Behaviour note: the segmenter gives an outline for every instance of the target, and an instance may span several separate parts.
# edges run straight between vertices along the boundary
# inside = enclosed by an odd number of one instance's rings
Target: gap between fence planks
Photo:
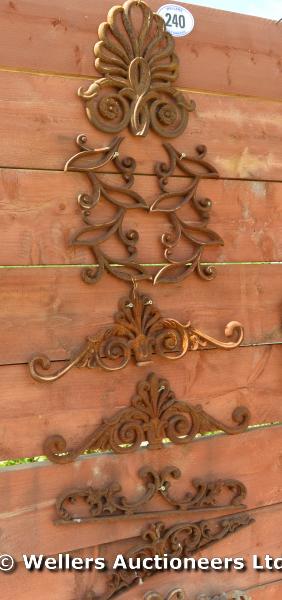
[[[77,204],[78,193],[91,191],[87,177],[77,173],[69,173],[7,169],[2,169],[0,173],[0,211],[2,228],[0,243],[0,265],[75,264],[88,264],[94,261],[92,253],[84,246],[75,247],[70,245],[70,240],[84,227],[80,210]],[[256,181],[208,180],[200,183],[197,196],[211,199],[213,203],[209,227],[218,233],[224,240],[224,246],[206,248],[203,255],[203,260],[212,262],[245,261],[282,261],[282,241],[281,183]],[[149,213],[140,209],[128,210],[124,222],[125,230],[135,229],[139,232],[138,255],[141,263],[160,263],[164,261],[161,239],[163,233],[171,230],[166,213]],[[142,195],[149,207],[160,192],[156,177],[136,176],[133,189]],[[92,212],[95,221],[101,222],[112,216],[113,210],[109,202],[101,201],[101,205]],[[115,235],[103,247],[115,260],[126,256]],[[169,190],[183,190],[186,184],[182,178],[172,177]],[[179,213],[187,220],[197,220],[198,214],[188,206]],[[189,244],[185,242],[176,253],[178,257],[185,260],[191,252]],[[113,179],[113,175],[101,175],[102,179],[116,181],[120,186],[122,179]],[[94,237],[93,231],[88,238]]]
[[[182,4],[191,11],[195,20],[195,27],[189,36],[175,38],[175,45],[180,61],[179,86],[235,94],[243,94],[281,99],[282,94],[281,81],[281,43],[280,28],[274,21],[192,5]],[[106,19],[108,11],[113,4],[113,0],[105,0],[93,3],[92,0],[84,0],[83,5],[78,5],[75,0],[62,0],[58,3],[41,0],[40,9],[36,0],[15,0],[4,2],[1,9],[0,38],[1,67],[8,68],[91,76],[97,75],[94,65],[93,47],[98,38],[98,25]],[[160,1],[154,0],[148,3],[153,10],[157,10],[161,5]]]
[[[80,268],[39,268],[30,269],[20,268],[15,269],[11,268],[0,269],[0,302],[1,310],[0,321],[1,331],[0,364],[12,364],[29,361],[34,354],[45,353],[53,360],[67,359],[83,345],[87,336],[93,335],[101,328],[112,324],[114,315],[117,311],[119,298],[127,297],[130,291],[129,285],[108,275],[98,284],[89,285],[81,281]],[[212,282],[203,281],[195,275],[183,283],[163,286],[154,286],[147,282],[140,282],[139,289],[150,296],[163,317],[173,318],[184,323],[191,321],[195,327],[212,336],[223,339],[225,326],[229,321],[236,320],[241,321],[245,328],[245,345],[281,342],[281,289],[279,275],[281,271],[281,265],[218,265],[216,278]]]
[[[89,589],[94,589],[97,594],[102,593],[106,575],[98,571],[87,572],[62,572],[56,573],[45,570],[40,572],[27,572],[20,562],[16,571],[8,577],[3,575],[1,584],[3,595],[7,600],[30,600],[31,594],[34,598],[40,592],[40,600],[68,600],[72,598],[76,600],[82,600]],[[244,572],[240,571],[221,572],[173,572],[156,575],[146,580],[142,587],[138,586],[120,595],[123,600],[131,600],[134,592],[134,600],[141,600],[145,591],[156,589],[160,591],[167,591],[170,584],[184,586],[189,593],[192,600],[200,592],[219,591],[242,588],[246,589],[268,584],[274,586],[277,579],[277,572],[269,572],[255,571],[250,567]],[[251,511],[256,520],[250,526],[243,528],[226,538],[197,553],[196,557],[204,556],[209,558],[216,557],[244,557],[249,566],[254,553],[263,556],[268,553],[274,556],[279,556],[280,546],[277,535],[281,521],[282,505],[277,505]],[[90,547],[72,552],[72,556],[93,557],[105,557],[110,563],[117,554],[124,552],[137,542],[136,537],[134,540],[115,543],[97,547]],[[280,600],[279,596],[275,595],[266,600]],[[265,596],[258,595],[255,599],[264,600]],[[184,519],[177,522],[185,522]],[[20,589],[20,595],[16,594]]]
[[[125,370],[108,373],[98,369],[92,371],[75,369],[63,378],[52,384],[40,383],[33,380],[26,365],[1,367],[1,379],[2,393],[0,399],[1,420],[0,425],[0,460],[41,455],[44,440],[50,435],[59,434],[64,436],[68,444],[74,447],[82,442],[102,421],[105,416],[109,417],[116,414],[120,409],[129,407],[138,382],[146,378],[149,373],[154,371],[158,377],[167,379],[178,400],[183,400],[195,405],[200,403],[207,412],[224,423],[232,424],[232,411],[238,406],[247,406],[251,413],[251,424],[265,423],[282,421],[281,392],[281,347],[268,345],[259,347],[239,348],[231,352],[213,350],[189,353],[187,357],[173,362],[158,358],[148,367],[140,368],[130,365]]]
[[[6,167],[40,169],[62,169],[67,159],[76,152],[75,139],[80,132],[88,135],[88,144],[100,147],[106,145],[112,137],[107,134],[96,131],[87,120],[83,104],[77,96],[78,83],[76,79],[47,76],[43,77],[21,73],[10,73],[6,72],[1,74],[0,132],[1,136],[0,167]],[[190,115],[190,120],[186,131],[173,142],[175,146],[180,152],[193,153],[196,145],[205,144],[208,148],[207,160],[213,163],[222,177],[273,180],[281,180],[282,164],[281,136],[282,126],[282,105],[275,102],[265,101],[255,103],[251,99],[190,93],[190,97],[195,99],[197,103],[196,111]],[[134,156],[137,161],[137,172],[151,175],[156,160],[163,160],[164,155],[158,136],[151,132],[147,138],[136,139],[132,136],[127,137],[121,149],[121,154]],[[146,152],[150,141],[150,153]]]

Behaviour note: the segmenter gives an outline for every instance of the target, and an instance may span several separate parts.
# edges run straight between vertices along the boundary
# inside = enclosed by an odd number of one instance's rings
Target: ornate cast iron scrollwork
[[[237,426],[226,425],[204,411],[201,405],[194,406],[183,401],[176,400],[175,395],[171,390],[168,381],[158,378],[156,374],[152,373],[146,379],[139,382],[137,386],[137,393],[132,399],[131,406],[121,410],[111,417],[104,419],[100,425],[76,449],[68,449],[66,440],[61,435],[54,435],[46,439],[43,449],[44,454],[52,461],[58,463],[66,463],[74,461],[78,456],[87,450],[99,450],[106,451],[110,450],[117,454],[133,452],[139,448],[146,441],[149,449],[160,449],[166,439],[176,444],[185,444],[191,442],[197,434],[213,431],[223,431],[228,434],[236,434],[245,431],[250,421],[250,411],[245,407],[237,407],[232,414],[232,419]]]
[[[235,531],[252,523],[254,519],[247,514],[243,514],[230,517],[224,517],[212,522],[207,521],[193,522],[178,524],[167,529],[163,523],[156,523],[149,526],[144,532],[142,536],[142,542],[138,545],[131,548],[123,555],[125,559],[140,559],[140,565],[134,571],[124,570],[117,571],[111,576],[109,576],[106,586],[106,590],[102,595],[98,596],[90,590],[86,595],[84,600],[109,600],[113,598],[121,592],[126,590],[141,582],[146,578],[160,572],[153,567],[150,571],[142,566],[142,561],[148,557],[152,558],[156,556],[162,558],[165,554],[170,561],[175,557],[179,559],[190,557],[196,552],[218,541],[235,532]]]
[[[210,199],[197,197],[197,188],[201,179],[219,177],[216,169],[204,159],[206,152],[205,146],[198,146],[196,158],[176,151],[171,144],[163,144],[169,156],[169,164],[162,162],[157,163],[155,169],[162,192],[149,208],[141,195],[132,189],[136,165],[134,159],[130,157],[120,158],[119,149],[123,138],[115,138],[107,147],[95,149],[88,147],[86,135],[78,135],[77,142],[80,151],[69,159],[64,170],[81,172],[88,176],[92,189],[92,194],[80,194],[77,199],[82,212],[84,226],[71,241],[72,246],[85,246],[91,250],[96,266],[84,269],[82,273],[83,280],[88,283],[97,283],[106,270],[117,278],[127,281],[144,279],[153,279],[154,284],[161,282],[174,283],[182,280],[196,271],[202,279],[211,280],[215,275],[215,269],[211,266],[202,266],[201,261],[204,249],[211,246],[223,245],[223,241],[219,235],[207,227],[212,203]],[[138,260],[137,244],[140,236],[136,230],[124,231],[123,224],[126,212],[135,209],[141,209],[165,213],[173,231],[162,234],[162,241],[166,263],[158,269],[154,276]],[[102,245],[115,235],[126,250],[129,257],[125,260],[110,256],[103,249]],[[103,222],[93,222],[91,216],[92,210],[97,209],[102,198],[116,209],[114,216]],[[111,161],[124,181],[122,185],[112,185],[96,172]],[[167,191],[169,180],[177,167],[188,178],[188,182],[182,191]],[[177,247],[182,238],[192,249],[192,253],[184,260],[176,260],[173,256],[173,252]],[[185,220],[179,216],[178,211],[189,204],[202,220],[198,221]]]
[[[185,130],[188,120],[188,112],[195,110],[195,103],[191,100],[187,101],[182,93],[172,86],[178,75],[178,59],[175,53],[173,37],[166,30],[164,20],[150,9],[148,5],[141,0],[128,0],[121,6],[114,6],[109,11],[107,21],[101,24],[98,31],[99,40],[94,47],[96,69],[103,77],[93,82],[87,89],[79,88],[78,93],[85,103],[87,116],[95,127],[105,132],[116,133],[129,126],[134,136],[146,136],[150,126],[160,135],[166,137],[176,137]],[[103,94],[105,87],[108,93]]]
[[[208,335],[193,327],[190,322],[183,324],[171,318],[163,318],[160,312],[153,304],[151,298],[138,292],[134,286],[130,296],[119,301],[119,310],[114,316],[114,324],[89,338],[83,350],[72,359],[66,366],[52,374],[45,374],[41,371],[48,371],[51,366],[50,360],[44,355],[35,356],[29,363],[32,377],[38,381],[44,381],[49,382],[57,380],[75,366],[90,368],[100,367],[107,371],[121,370],[133,358],[138,366],[149,365],[153,360],[154,354],[167,359],[175,360],[184,356],[188,350],[195,351],[201,348],[205,348],[209,345],[228,350],[238,347],[242,341],[244,336],[243,326],[238,321],[231,321],[226,325],[225,334],[227,338],[237,336],[234,341],[220,341]]]
[[[205,146],[197,146],[196,150],[197,154],[194,158],[183,153],[179,153],[171,144],[165,143],[164,147],[168,153],[169,163],[160,162],[156,164],[155,171],[158,178],[161,193],[150,208],[150,212],[165,212],[168,216],[172,228],[172,232],[163,233],[162,242],[165,249],[164,254],[167,263],[159,270],[154,279],[154,283],[173,283],[181,281],[196,270],[202,279],[208,280],[213,279],[216,273],[214,267],[201,265],[202,255],[205,247],[223,245],[223,241],[219,235],[207,227],[209,220],[212,203],[209,198],[201,198],[197,196],[197,187],[202,178],[218,178],[218,172],[211,164],[204,160],[207,150]],[[174,173],[176,168],[180,169],[181,173],[185,175],[188,181],[185,187],[179,191],[168,190],[169,179]],[[173,252],[177,247],[181,240],[185,240],[192,248],[192,254],[184,260],[174,259]],[[188,205],[192,206],[202,221],[191,221],[185,220],[179,216],[179,210]]]
[[[56,502],[56,510],[58,517],[57,523],[82,523],[86,521],[95,521],[100,518],[108,518],[112,519],[131,516],[131,515],[142,516],[155,515],[157,511],[141,512],[152,499],[159,495],[171,506],[170,510],[157,512],[170,514],[176,511],[190,511],[204,509],[213,509],[246,507],[242,502],[247,492],[242,482],[232,479],[207,481],[200,479],[193,479],[194,492],[186,492],[182,498],[178,498],[170,494],[171,483],[170,479],[175,480],[181,478],[181,470],[174,466],[167,466],[159,472],[150,467],[142,467],[138,473],[144,484],[144,492],[139,499],[130,502],[126,497],[118,495],[123,491],[120,484],[116,482],[99,489],[89,487],[82,489],[72,489],[60,496]],[[78,500],[82,500],[88,510],[86,516],[80,516],[73,513],[73,507]],[[229,503],[221,501],[222,493],[229,498]]]
[[[197,595],[196,600],[251,600],[250,596],[244,592],[239,590],[232,590],[234,591],[225,592],[212,596],[204,594]],[[166,594],[151,591],[145,594],[144,600],[188,600],[188,599],[183,589],[177,588]]]
[[[83,220],[85,225],[70,242],[74,246],[87,246],[93,254],[94,260],[98,267],[85,268],[82,272],[82,279],[88,283],[96,283],[101,277],[105,270],[120,279],[127,281],[143,279],[151,279],[150,275],[137,260],[137,250],[136,245],[140,236],[136,230],[124,231],[123,224],[126,211],[140,208],[149,210],[143,198],[136,192],[131,189],[134,182],[134,174],[136,166],[134,159],[130,157],[120,159],[119,148],[123,138],[116,138],[106,147],[95,149],[90,148],[87,144],[87,138],[83,135],[78,135],[77,142],[80,151],[69,159],[65,166],[65,171],[75,171],[85,173],[89,179],[92,189],[92,194],[79,194],[78,203],[82,211]],[[128,253],[128,259],[124,260],[113,258],[103,251],[102,245],[115,234]],[[97,208],[102,198],[112,205],[116,210],[115,215],[106,221],[92,223],[91,218],[92,209]],[[123,184],[114,185],[100,178],[96,171],[110,162],[113,163],[118,173],[122,176]]]

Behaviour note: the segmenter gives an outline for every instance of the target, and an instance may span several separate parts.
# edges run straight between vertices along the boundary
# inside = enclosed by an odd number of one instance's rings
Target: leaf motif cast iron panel
[[[186,100],[185,96],[172,85],[178,77],[178,59],[174,49],[174,39],[166,30],[164,20],[152,11],[148,5],[141,0],[128,0],[121,6],[114,6],[109,11],[107,21],[100,24],[98,32],[99,39],[94,48],[96,70],[104,77],[95,81],[86,89],[80,88],[78,93],[85,103],[87,116],[95,127],[105,132],[116,133],[129,126],[134,136],[146,136],[150,126],[160,135],[166,137],[176,137],[185,130],[188,120],[188,112],[195,109],[194,101]]]
[[[183,401],[178,401],[170,388],[168,381],[160,379],[153,373],[137,384],[137,393],[133,398],[130,406],[119,411],[111,417],[103,420],[100,426],[75,449],[68,449],[66,440],[61,435],[54,435],[48,438],[43,447],[43,453],[52,461],[58,463],[66,463],[74,461],[78,456],[87,450],[110,450],[117,454],[133,452],[139,448],[143,442],[147,442],[148,448],[155,449],[161,448],[165,440],[169,439],[172,443],[183,444],[191,442],[197,434],[219,430],[229,434],[236,434],[245,431],[250,421],[250,414],[248,408],[240,406],[233,411],[232,416],[235,426],[226,425],[206,413],[200,405],[194,406]]]
[[[141,195],[132,189],[136,164],[132,157],[120,158],[119,149],[123,138],[114,138],[108,146],[102,148],[94,149],[88,146],[86,136],[81,135],[76,139],[80,151],[69,159],[65,166],[66,171],[83,172],[88,178],[92,188],[92,194],[79,194],[78,201],[83,216],[84,226],[71,241],[71,245],[88,247],[92,253],[96,266],[84,269],[82,273],[83,280],[88,283],[96,283],[106,271],[118,278],[127,281],[145,279],[153,279],[154,283],[174,283],[182,280],[196,271],[202,279],[209,280],[215,276],[215,268],[201,265],[202,256],[206,247],[223,245],[223,241],[219,235],[207,227],[209,220],[212,203],[209,198],[202,198],[197,195],[198,184],[202,179],[219,177],[216,169],[204,159],[206,152],[205,146],[197,146],[195,158],[179,152],[170,144],[163,144],[169,156],[169,164],[162,162],[156,163],[155,170],[161,192],[157,199],[149,207]],[[151,213],[160,212],[164,213],[173,231],[164,233],[161,240],[164,247],[164,256],[166,263],[153,275],[139,262],[137,248],[139,233],[134,229],[125,231],[123,224],[126,213],[135,209],[150,210]],[[128,258],[123,260],[104,251],[102,245],[115,235],[126,250]],[[115,215],[105,221],[93,221],[92,215],[102,199],[115,208]],[[124,182],[119,185],[110,183],[97,172],[111,161]],[[185,186],[181,191],[168,191],[169,179],[178,167],[184,176]],[[175,260],[173,253],[182,239],[187,243],[190,252],[184,260]],[[186,208],[190,205],[200,220],[186,220],[179,216],[180,209]]]
[[[157,496],[161,496],[171,508],[166,510],[157,511],[158,514],[170,514],[176,511],[190,511],[204,509],[213,509],[246,507],[241,501],[246,497],[246,488],[241,482],[233,479],[206,481],[202,479],[196,479],[192,481],[195,492],[186,492],[182,498],[178,498],[170,494],[171,479],[175,480],[181,478],[181,470],[174,466],[167,466],[159,472],[150,467],[142,467],[138,473],[144,485],[144,491],[139,499],[130,502],[126,497],[118,495],[123,491],[118,481],[105,487],[96,489],[89,487],[82,489],[72,489],[58,498],[56,504],[56,510],[58,517],[57,523],[82,523],[86,521],[95,521],[102,518],[121,520],[120,517],[156,515],[156,510],[152,511],[148,510],[144,512],[144,507]],[[78,514],[74,507],[78,500],[83,501],[87,510],[86,515]],[[225,502],[221,500],[223,494]]]
[[[171,318],[163,318],[160,312],[153,304],[151,298],[136,291],[135,286],[129,297],[120,299],[119,310],[114,316],[114,324],[89,338],[83,350],[72,359],[66,366],[52,374],[43,374],[51,368],[51,361],[44,355],[35,356],[29,363],[32,377],[38,381],[50,382],[59,379],[75,366],[90,368],[100,367],[107,371],[119,370],[125,367],[132,357],[138,366],[149,365],[153,360],[153,356],[157,355],[167,359],[174,360],[181,358],[190,350],[195,351],[201,348],[205,348],[209,345],[228,350],[238,347],[243,340],[244,332],[242,325],[236,321],[229,322],[225,329],[226,338],[235,337],[235,341],[220,341],[200,331],[192,326],[190,322],[183,324]]]
[[[110,600],[121,592],[126,590],[141,582],[146,578],[160,572],[153,567],[152,570],[146,570],[142,565],[142,561],[146,558],[152,558],[156,556],[163,557],[167,555],[169,559],[176,557],[180,559],[191,556],[200,549],[205,548],[233,533],[239,529],[252,523],[254,519],[247,514],[230,517],[224,517],[213,522],[205,521],[184,523],[173,526],[166,529],[164,523],[156,523],[149,526],[142,535],[142,542],[138,545],[131,548],[124,556],[125,559],[129,558],[134,560],[140,558],[141,563],[141,567],[133,571],[123,570],[116,571],[113,575],[108,578],[106,590],[103,594],[98,596],[90,590],[85,596],[83,600]]]

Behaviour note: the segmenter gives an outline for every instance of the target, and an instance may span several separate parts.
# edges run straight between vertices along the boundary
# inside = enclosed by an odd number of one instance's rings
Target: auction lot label
[[[194,17],[187,9],[182,6],[173,4],[167,4],[160,7],[157,12],[164,20],[166,25],[166,30],[173,36],[178,37],[188,35],[193,30],[194,26]]]

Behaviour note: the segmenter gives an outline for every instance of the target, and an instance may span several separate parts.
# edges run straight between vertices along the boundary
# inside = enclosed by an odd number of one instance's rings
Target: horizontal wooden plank
[[[121,485],[121,495],[133,502],[144,495],[144,485],[138,476],[140,467],[152,467],[159,472],[167,466],[177,466],[182,472],[181,479],[171,482],[170,493],[173,497],[180,498],[193,489],[191,481],[198,478],[208,481],[218,479],[237,479],[247,487],[247,496],[244,502],[250,510],[282,501],[281,442],[282,426],[254,430],[238,436],[217,436],[198,440],[188,447],[180,446],[169,446],[161,450],[149,451],[145,449],[135,453],[121,456],[105,454],[81,458],[75,464],[59,465],[45,463],[0,469],[0,524],[6,552],[20,560],[22,553],[33,553],[54,554],[92,545],[97,545],[136,536],[144,523],[169,517],[171,522],[175,518],[192,521],[239,512],[243,508],[222,509],[215,512],[203,510],[167,515],[160,514],[137,517],[126,516],[126,522],[121,518],[113,520],[105,518],[79,525],[75,523],[58,524],[54,522],[58,517],[55,508],[56,499],[70,490],[91,486],[102,489],[115,482]],[[146,504],[142,512],[170,510],[170,506],[160,496]],[[79,504],[68,509],[75,515],[88,514],[84,506]]]
[[[67,359],[83,345],[87,336],[93,335],[102,327],[110,325],[117,310],[118,299],[129,295],[129,285],[106,274],[102,282],[91,285],[82,282],[80,276],[81,269],[76,267],[50,268],[0,268],[0,300],[1,310],[0,321],[1,331],[0,364],[12,364],[29,361],[34,354],[45,353],[53,360]],[[245,344],[278,342],[282,340],[281,329],[281,290],[279,277],[282,266],[277,264],[267,265],[250,265],[218,265],[216,278],[209,282],[201,280],[197,275],[184,283],[154,287],[148,282],[140,284],[140,290],[149,294],[164,317],[173,318],[186,324],[190,319],[193,326],[210,335],[224,340],[224,328],[229,321],[238,320],[245,326]]]
[[[251,589],[250,588],[249,593],[253,595],[251,596],[252,600],[263,600],[267,597],[267,600],[280,600],[282,593],[282,580],[272,583],[263,586],[259,586]]]
[[[280,529],[282,504],[265,508],[261,508],[252,512],[255,520],[251,525],[236,532],[197,554],[198,558],[202,556],[209,558],[218,557],[243,557],[248,565],[246,571],[198,571],[182,572],[176,571],[161,573],[145,581],[142,586],[135,587],[119,596],[124,600],[143,600],[145,592],[155,589],[164,593],[176,586],[184,587],[188,593],[188,600],[195,600],[199,593],[216,593],[220,591],[236,589],[245,589],[251,594],[252,600],[278,600],[279,596],[274,594],[276,582],[279,576],[277,572],[253,570],[251,566],[252,555],[256,554],[263,557],[267,553],[275,557],[279,556],[281,549],[279,533]],[[11,576],[2,575],[1,585],[4,597],[8,600],[29,600],[31,596],[38,597],[42,600],[69,600],[73,598],[82,600],[91,588],[98,595],[104,591],[104,584],[107,574],[100,571],[61,571],[57,573],[48,570],[27,572],[21,562],[15,571]],[[132,546],[132,542],[117,542],[108,546],[90,547],[86,549],[72,552],[73,557],[109,558],[110,565],[114,557]],[[265,587],[266,592],[270,589],[272,595],[266,596],[262,594],[252,597],[252,590],[257,594],[255,587],[268,584],[269,588]]]
[[[281,99],[281,68],[279,59],[281,54],[281,39],[279,29],[274,21],[192,5],[185,4],[182,5],[191,10],[195,20],[195,28],[188,37],[175,38],[176,50],[180,59],[179,85],[183,87],[218,91],[227,93],[246,94]],[[37,0],[15,0],[11,2],[6,1],[1,8],[0,46],[1,58],[1,65],[5,67],[88,75],[95,74],[92,48],[97,39],[97,32],[100,22],[105,21],[108,10],[114,4],[112,0],[94,3],[90,0],[85,0],[81,6],[73,0],[63,0],[59,3],[41,0],[39,9]],[[162,4],[157,0],[153,0],[148,3],[156,11]]]
[[[78,193],[82,191],[88,192],[89,187],[87,178],[78,173],[71,173],[2,169],[0,175],[0,210],[2,226],[2,233],[0,241],[0,264],[6,265],[55,264],[87,264],[93,262],[93,256],[89,249],[83,246],[77,247],[70,246],[69,242],[82,227],[81,213],[76,201]],[[243,261],[282,261],[282,220],[281,195],[282,187],[280,183],[254,181],[210,180],[201,182],[199,186],[199,196],[211,198],[213,202],[210,225],[224,240],[225,245],[206,249],[203,256],[203,260],[214,262]],[[128,211],[125,220],[125,229],[136,229],[140,235],[138,246],[138,255],[142,263],[159,263],[163,261],[163,247],[160,242],[162,233],[171,229],[166,213],[150,213],[139,209]],[[142,194],[148,206],[158,197],[159,189],[156,177],[136,176],[134,189]],[[114,235],[104,246],[108,253],[116,259],[123,258],[125,254]],[[103,221],[114,213],[108,201],[102,201],[93,214],[96,221]],[[191,255],[191,249],[186,242],[177,252],[177,257],[184,260]],[[183,188],[183,182],[178,178],[172,178],[170,189],[175,191]],[[181,212],[186,219],[196,220],[197,216],[192,209],[184,208]],[[58,198],[58,190],[64,191]],[[110,175],[102,175],[108,180]]]
[[[50,435],[59,434],[64,436],[69,447],[77,447],[100,424],[103,418],[114,415],[122,408],[130,406],[131,398],[135,394],[137,382],[146,378],[149,372],[154,370],[159,378],[166,378],[179,400],[185,400],[195,405],[200,403],[207,412],[224,423],[231,423],[232,411],[238,406],[246,406],[251,411],[251,424],[282,421],[281,390],[281,346],[267,346],[240,348],[229,353],[213,350],[190,353],[188,357],[178,361],[166,361],[160,358],[155,360],[151,366],[140,368],[128,366],[126,370],[107,373],[99,369],[92,371],[75,369],[63,378],[52,384],[45,384],[34,381],[25,365],[1,367],[0,426],[0,459],[6,459],[41,455],[44,440]]]
[[[4,72],[1,77],[0,130],[1,138],[0,167],[62,169],[67,159],[75,153],[74,140],[79,133],[86,133],[89,138],[89,144],[98,147],[106,145],[109,141],[109,135],[97,131],[88,123],[83,104],[77,96],[78,79]],[[281,180],[282,155],[281,144],[282,116],[282,104],[262,100],[258,102],[245,98],[190,93],[197,103],[197,110],[191,114],[188,129],[173,143],[180,152],[193,153],[196,145],[205,144],[208,148],[208,160],[214,164],[222,177],[274,180]],[[150,153],[148,153],[148,139],[127,136],[121,151],[125,154],[133,156],[137,161],[137,172],[145,174],[154,172],[154,162],[166,158],[159,137],[153,132],[150,136]]]

